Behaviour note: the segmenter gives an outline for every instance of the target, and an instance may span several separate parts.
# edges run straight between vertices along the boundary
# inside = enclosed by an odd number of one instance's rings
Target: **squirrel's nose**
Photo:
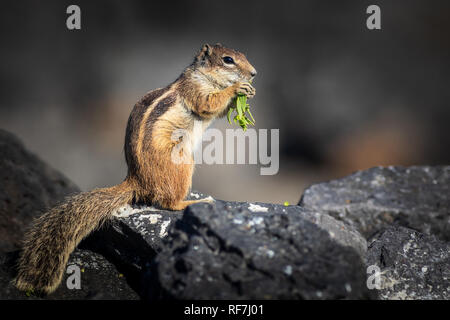
[[[257,71],[255,70],[254,70],[250,73],[252,77],[256,76],[257,75]]]

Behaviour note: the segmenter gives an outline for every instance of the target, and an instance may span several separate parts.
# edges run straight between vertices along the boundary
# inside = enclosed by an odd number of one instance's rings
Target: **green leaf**
[[[255,125],[255,121],[249,109],[249,104],[247,104],[247,96],[243,94],[241,94],[236,97],[234,102],[235,106],[236,107],[230,107],[227,114],[227,118],[229,123],[231,124],[231,115],[235,110],[237,114],[233,119],[236,124],[239,124],[244,131],[244,133],[247,129],[247,125]],[[251,119],[246,116],[247,111],[248,112]]]
[[[253,126],[255,121],[253,116],[249,109],[247,109],[247,111],[251,118],[253,122]]]
[[[231,107],[230,107],[227,114],[227,117],[229,124],[233,124],[231,122],[231,119],[230,119],[232,112],[236,109]]]

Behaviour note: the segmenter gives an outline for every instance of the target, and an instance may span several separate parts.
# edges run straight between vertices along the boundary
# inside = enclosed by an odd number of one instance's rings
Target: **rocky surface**
[[[415,229],[425,234],[431,234],[445,241],[450,241],[450,166],[440,166],[432,167],[424,166],[407,168],[399,167],[378,167],[356,173],[344,178],[311,186],[305,191],[299,204],[304,207],[327,213],[349,225],[353,226],[367,238],[386,227],[393,224]]]
[[[76,186],[60,173],[50,167],[24,148],[22,142],[13,135],[5,131],[0,129],[0,252],[5,252],[15,250],[19,248],[21,238],[24,232],[33,218],[42,213],[44,209],[55,204],[64,199],[65,196],[80,191]]]
[[[82,299],[107,300],[114,300],[119,299],[123,300],[136,299],[140,297],[129,286],[125,277],[116,268],[116,267],[100,255],[87,250],[83,250],[77,249],[71,256],[67,267],[75,265],[79,268],[79,290],[75,286],[70,289],[67,285],[68,281],[72,285],[76,284],[74,277],[74,271],[69,269],[70,272],[64,275],[64,279],[58,289],[53,293],[44,298],[50,300],[78,300]],[[18,256],[17,252],[0,255],[0,299],[44,299],[29,292],[27,293],[21,292],[14,287],[11,282],[15,273],[14,264]]]
[[[162,210],[142,204],[120,208],[109,222],[85,239],[71,256],[69,265],[79,265],[81,289],[69,289],[66,284],[71,274],[66,274],[61,286],[45,299],[324,299],[450,299],[450,199],[450,167],[439,167],[374,168],[337,180],[311,186],[305,192],[298,206],[286,206],[264,203],[229,202],[218,200],[211,204],[196,204],[177,212]],[[44,298],[20,292],[12,286],[17,249],[23,231],[36,215],[78,189],[72,183],[24,149],[23,145],[11,134],[0,130],[0,285],[0,299],[40,299]],[[373,288],[373,268],[380,270],[378,288]],[[199,199],[207,196],[193,191],[188,198]]]
[[[133,289],[143,296],[153,298],[160,293],[154,293],[154,286],[159,287],[159,283],[148,280],[149,267],[156,255],[168,245],[163,240],[167,238],[168,232],[177,223],[182,223],[183,211],[173,212],[146,206],[138,206],[132,207],[128,206],[118,210],[115,219],[84,241],[82,247],[88,248],[103,255],[116,264],[125,275]],[[286,207],[279,205],[260,203],[242,203],[217,201],[218,204],[226,203],[229,215],[240,214],[243,210],[251,214],[263,214],[268,212],[289,213],[296,215],[301,215],[302,219],[313,223],[326,232],[329,238],[343,246],[349,246],[364,260],[367,245],[365,239],[357,232],[350,227],[330,216],[307,210],[303,210],[297,206]],[[195,199],[206,198],[207,196],[196,191],[192,191],[187,199]],[[208,218],[208,212],[204,216]]]
[[[162,248],[162,241],[168,236],[168,231],[176,221],[182,217],[184,211],[171,211],[158,209],[154,207],[141,204],[140,205],[121,207],[112,219],[100,229],[93,233],[79,245],[80,247],[92,250],[106,257],[121,269],[133,289],[141,295],[144,285],[141,278],[144,270],[149,267],[150,263]],[[202,199],[208,196],[196,191],[192,191],[186,199]]]
[[[232,203],[218,201],[214,204],[196,204],[188,207],[183,216],[171,229],[170,238],[156,258],[148,274],[147,298],[182,299],[313,299],[368,298],[370,294],[365,284],[365,274],[362,260],[358,252],[351,247],[342,245],[332,238],[328,232],[311,222],[301,207],[262,204]]]
[[[381,299],[450,299],[450,243],[441,241],[435,238],[404,227],[391,227],[378,235],[370,242],[367,254],[367,266],[374,265],[378,267],[380,271],[379,293]]]

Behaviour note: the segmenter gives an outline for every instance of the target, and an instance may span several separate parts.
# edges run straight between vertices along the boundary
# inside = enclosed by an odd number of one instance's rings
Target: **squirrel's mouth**
[[[256,70],[252,72],[251,72],[245,76],[245,79],[249,82],[251,83],[254,79],[256,75]]]

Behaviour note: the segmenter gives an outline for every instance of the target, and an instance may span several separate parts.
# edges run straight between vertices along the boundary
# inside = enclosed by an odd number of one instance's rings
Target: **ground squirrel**
[[[204,201],[212,201],[207,199],[193,200],[185,200],[191,186],[194,167],[193,156],[194,145],[200,142],[202,133],[215,118],[224,116],[238,94],[245,94],[250,98],[254,96],[255,90],[249,82],[256,74],[255,68],[249,63],[244,54],[217,44],[213,46],[205,44],[192,62],[175,81],[166,87],[149,92],[135,105],[130,115],[127,126],[124,147],[128,173],[124,181],[119,185],[78,194],[50,210],[37,219],[24,238],[23,247],[18,263],[18,272],[14,284],[21,290],[32,290],[37,293],[47,294],[53,292],[61,281],[69,257],[80,241],[114,214],[118,208],[130,204],[141,202],[157,205],[164,209],[181,210],[191,204]],[[174,146],[189,157],[191,161],[175,164],[171,157]],[[184,130],[190,134],[174,141],[172,134],[177,129]],[[196,120],[201,122],[201,132],[193,133]]]

